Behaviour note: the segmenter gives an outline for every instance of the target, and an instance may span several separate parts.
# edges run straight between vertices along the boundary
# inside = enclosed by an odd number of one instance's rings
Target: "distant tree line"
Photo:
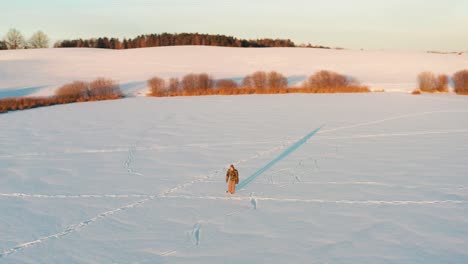
[[[58,41],[52,46],[55,48],[92,48],[115,49],[127,49],[151,47],[193,45],[213,46],[234,47],[253,47],[257,48],[268,47],[293,47],[314,48],[331,49],[328,47],[319,45],[305,44],[296,45],[291,39],[274,39],[268,38],[247,40],[225,35],[213,34],[185,33],[163,33],[161,34],[153,34],[141,35],[134,38],[125,38],[121,39],[112,37],[104,37],[84,39],[75,39]],[[35,32],[30,38],[26,40],[22,33],[16,29],[12,28],[6,34],[2,41],[0,39],[0,50],[13,49],[44,48],[48,48],[50,40],[44,32],[40,31]]]
[[[22,33],[16,29],[12,28],[6,34],[2,41],[0,39],[0,50],[15,49],[27,49],[48,48],[49,46],[49,38],[44,32],[40,31],[35,32],[27,41]]]
[[[59,48],[81,47],[92,48],[117,49],[126,49],[152,47],[169,46],[192,45],[217,46],[230,47],[255,47],[259,48],[264,47],[298,47],[294,42],[289,39],[272,39],[266,38],[253,40],[239,39],[231,36],[193,33],[181,33],[179,34],[164,33],[158,34],[141,35],[134,38],[125,38],[121,40],[117,38],[99,37],[100,38],[64,40],[54,43],[54,47]],[[300,47],[321,48],[328,48],[323,46],[314,46],[309,44],[307,45],[300,45]]]

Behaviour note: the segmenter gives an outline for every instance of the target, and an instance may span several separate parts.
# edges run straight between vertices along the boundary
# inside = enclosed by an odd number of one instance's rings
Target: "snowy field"
[[[135,97],[121,100],[70,104],[2,114],[0,119],[0,263],[375,263],[468,263],[468,97],[449,95],[431,95],[413,96],[401,93],[348,95],[268,95],[256,96],[155,98]],[[272,160],[297,140],[324,124],[322,129],[304,145],[233,196],[225,194],[225,171],[230,163],[236,163],[242,180]]]
[[[146,81],[156,75],[164,78],[179,77],[190,73],[207,72],[215,78],[230,78],[240,82],[247,75],[259,70],[269,71],[274,70],[287,76],[291,85],[298,85],[310,75],[320,70],[332,70],[346,75],[353,76],[372,89],[384,89],[388,91],[413,91],[417,86],[417,77],[421,72],[426,71],[451,75],[456,72],[468,68],[468,52],[461,55],[451,54],[431,54],[423,52],[383,51],[335,50],[296,48],[265,48],[257,49],[191,46],[180,46],[178,47],[163,47],[122,50],[84,49],[41,49],[0,51],[0,98],[16,96],[42,95],[52,95],[56,88],[68,82],[78,80],[87,81],[100,77],[111,78],[119,81],[125,94],[130,95],[144,95],[147,91]]]

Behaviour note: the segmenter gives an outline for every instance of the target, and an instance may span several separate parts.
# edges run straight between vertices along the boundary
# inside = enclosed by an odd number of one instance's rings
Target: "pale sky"
[[[446,51],[468,51],[468,0],[281,0],[97,0],[1,0],[0,31],[0,39],[12,27],[18,29],[27,37],[35,31],[43,30],[52,40],[106,36],[111,37],[133,37],[143,34],[168,32],[172,33],[193,32],[231,35],[240,38],[290,38],[297,44],[303,43],[359,49],[437,50]]]

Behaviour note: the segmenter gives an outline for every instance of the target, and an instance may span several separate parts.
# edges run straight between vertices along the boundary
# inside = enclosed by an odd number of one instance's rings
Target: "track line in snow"
[[[347,181],[343,182],[335,181],[322,182],[316,181],[304,181],[300,180],[284,181],[279,181],[273,182],[269,180],[269,181],[258,184],[270,185],[282,187],[285,185],[291,185],[295,184],[306,185],[349,185],[372,186],[384,187],[395,188],[420,189],[431,190],[428,188],[443,189],[457,189],[461,190],[464,189],[468,189],[468,186],[464,185],[456,184],[430,184],[426,183],[420,184],[410,184],[406,185],[389,183],[382,182],[364,181]],[[205,183],[223,184],[224,186],[224,181],[206,181]]]
[[[441,201],[433,200],[435,201],[386,201],[370,200],[364,201],[342,200],[338,200],[308,199],[281,198],[261,197],[255,197],[255,202],[260,201],[294,202],[295,203],[300,202],[304,203],[339,204],[384,205],[422,205],[445,204],[461,204],[468,203],[468,201],[449,200]],[[454,111],[448,110],[446,111],[435,111],[401,115],[391,117],[357,124],[319,131],[317,134],[321,134],[333,132],[341,130],[364,126],[377,124],[393,120],[402,119],[410,117],[438,113],[468,112],[468,111]],[[226,200],[251,201],[253,197],[226,197],[206,196],[200,197],[186,196],[180,195],[182,196],[166,196],[162,198],[193,199]],[[285,143],[281,147],[276,147],[267,152],[270,153],[283,148],[297,141],[293,139]],[[224,214],[224,217],[228,217],[246,211],[246,209],[241,209]],[[169,252],[177,252],[177,250],[175,249]],[[209,222],[211,220],[205,220],[205,222]],[[315,159],[315,165],[317,165]]]
[[[26,248],[39,244],[44,243],[51,239],[58,239],[62,237],[79,231],[85,228],[89,225],[122,211],[142,205],[152,200],[166,196],[166,195],[183,189],[196,183],[211,179],[219,174],[222,170],[216,170],[206,176],[192,180],[176,186],[162,193],[148,196],[141,200],[101,213],[94,217],[74,225],[69,226],[62,232],[42,237],[36,240],[19,244],[13,248],[4,251],[0,253],[0,258],[8,256]],[[243,163],[260,157],[287,146],[289,144],[285,143],[280,146],[265,151],[259,152],[249,158],[240,160],[234,163],[234,164],[238,165]],[[130,148],[127,160],[129,161],[128,166],[130,167],[134,154]],[[223,169],[227,170],[228,166],[225,166]],[[134,143],[131,147],[135,145]]]
[[[224,143],[193,143],[175,146],[163,145],[157,145],[146,147],[134,146],[133,144],[128,147],[103,148],[99,149],[67,149],[63,151],[49,152],[31,152],[27,153],[7,154],[0,155],[0,158],[11,158],[32,157],[55,156],[71,154],[97,154],[116,153],[120,153],[129,152],[129,149],[132,149],[132,156],[137,151],[158,151],[165,150],[182,147],[219,147],[237,145],[258,145],[275,144],[279,142],[272,140],[269,141],[262,141],[248,142],[248,141]]]
[[[342,130],[354,128],[358,127],[371,125],[383,123],[389,121],[408,118],[412,117],[421,116],[440,113],[468,113],[468,111],[466,110],[439,110],[437,111],[433,111],[421,112],[417,113],[405,114],[394,116],[367,122],[359,123],[352,125],[345,126],[324,130],[320,131],[316,134],[323,134]]]
[[[173,251],[166,251],[159,254],[161,256],[168,256],[173,255],[178,252],[175,250],[171,250]]]
[[[144,199],[128,204],[124,206],[103,212],[94,217],[74,225],[70,226],[61,232],[40,238],[36,240],[19,244],[13,248],[5,250],[0,253],[0,258],[10,255],[21,250],[35,245],[44,243],[53,238],[59,238],[81,230],[93,223],[120,212],[143,204],[157,198],[170,198],[169,194],[187,187],[195,183],[210,179],[215,176],[209,176],[184,183],[157,195],[152,195]],[[445,201],[351,201],[345,200],[339,201],[335,201],[315,199],[295,199],[269,198],[265,197],[261,198],[257,198],[257,200],[264,201],[293,202],[324,203],[359,204],[375,204],[394,205],[417,204],[441,204],[446,203],[461,204],[468,203],[468,201],[447,200]],[[383,123],[388,121],[437,113],[466,113],[468,111],[454,110],[444,110],[440,111],[433,111],[402,115],[346,126],[321,131],[316,134],[323,134],[358,127]],[[135,173],[132,164],[137,146],[144,136],[150,129],[143,133],[136,143],[130,146],[129,153],[124,165],[129,173]],[[239,164],[273,152],[284,148],[297,140],[290,140],[280,146],[258,153],[250,158],[241,160],[234,164]],[[249,200],[249,197],[225,197],[205,196],[197,199],[237,200]],[[177,198],[196,199],[198,197],[184,196],[172,196],[172,198]]]
[[[7,155],[0,155],[0,158],[16,158],[25,157],[46,156],[54,155],[75,154],[91,154],[108,153],[112,153],[127,152],[129,148],[110,148],[106,149],[71,149],[58,152],[37,152],[23,153]]]
[[[448,130],[430,131],[417,131],[411,132],[393,133],[371,134],[364,134],[347,136],[335,137],[327,137],[323,139],[349,139],[368,138],[389,137],[402,137],[409,136],[430,135],[434,135],[455,134],[463,134],[468,133],[468,129],[456,129],[452,130]]]
[[[0,197],[11,198],[34,199],[120,199],[143,198],[149,198],[153,196],[152,194],[79,194],[75,195],[55,194],[51,195],[45,194],[10,193],[9,193],[0,193]],[[468,186],[453,184],[427,184],[427,183],[416,185],[406,185],[368,181],[354,181],[340,182],[332,181],[326,182],[300,181],[296,180],[297,184],[306,185],[349,185],[370,186],[374,186],[394,188],[417,189],[422,189],[429,190],[432,188],[437,187],[437,189],[460,189],[458,190],[468,189]],[[269,182],[259,184],[278,186],[283,187],[286,185],[292,185],[290,181],[282,181],[273,183]],[[222,185],[226,184],[222,181],[213,181],[208,180],[202,182],[206,183],[210,183]]]
[[[42,237],[36,240],[24,243],[19,244],[12,248],[4,251],[0,253],[0,258],[5,257],[26,248],[39,244],[47,242],[48,240],[56,238],[57,239],[62,237],[79,231],[83,229],[89,225],[103,219],[122,211],[139,206],[147,202],[166,195],[171,193],[187,185],[192,184],[199,180],[194,180],[177,186],[162,193],[161,194],[148,196],[147,198],[134,202],[128,204],[114,209],[103,212],[92,218],[86,220],[74,225],[69,226],[64,231],[54,234],[47,236]]]
[[[64,195],[56,194],[58,195],[37,194],[15,193],[0,193],[0,197],[19,198],[28,198],[51,199],[75,199],[98,198],[147,198],[152,196],[148,194],[90,194],[68,195]]]
[[[39,244],[46,242],[51,239],[57,239],[62,237],[79,231],[83,229],[89,225],[112,215],[119,212],[141,205],[151,200],[164,196],[164,194],[169,194],[174,189],[172,189],[162,194],[158,195],[153,195],[146,198],[126,205],[121,207],[103,212],[92,218],[86,220],[74,225],[67,227],[64,231],[54,234],[47,236],[42,237],[36,240],[19,244],[11,249],[5,250],[0,253],[0,258],[5,257],[23,249]]]
[[[160,198],[163,199],[184,199],[191,200],[196,199],[203,200],[234,201],[249,202],[251,207],[247,207],[227,212],[211,218],[203,220],[198,220],[198,224],[202,223],[207,224],[216,223],[218,219],[225,218],[229,218],[235,215],[244,213],[248,211],[256,210],[257,208],[258,201],[289,203],[327,204],[349,205],[362,206],[435,206],[447,204],[456,205],[463,205],[468,204],[468,200],[387,200],[337,200],[315,199],[283,198],[267,197],[255,196],[251,193],[250,197],[240,196],[201,196],[179,195],[167,195]],[[187,245],[185,246],[180,246],[174,249],[160,254],[160,256],[171,256],[184,249],[191,248],[195,245]],[[201,237],[198,237],[196,246],[198,244]]]
[[[422,205],[445,204],[468,204],[468,200],[337,200],[315,199],[286,198],[263,197],[255,196],[255,199],[259,201],[287,202],[290,203],[309,203],[332,204],[345,204],[368,205]],[[179,195],[166,195],[160,197],[163,199],[183,199],[216,200],[224,200],[245,201],[247,202],[251,200],[251,197],[231,196],[232,197],[212,196],[201,196]]]

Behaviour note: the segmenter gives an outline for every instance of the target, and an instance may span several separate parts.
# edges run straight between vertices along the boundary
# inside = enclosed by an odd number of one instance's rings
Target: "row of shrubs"
[[[122,98],[123,96],[119,86],[115,81],[109,79],[99,78],[91,82],[76,81],[71,83],[66,84],[57,89],[54,96],[48,97],[25,97],[0,99],[0,113],[11,111],[29,109],[38,107],[79,102],[92,101],[109,100]]]
[[[289,87],[288,80],[285,76],[280,73],[274,71],[270,72],[258,71],[243,78],[241,85],[230,79],[215,80],[206,73],[185,75],[181,79],[177,78],[173,78],[166,80],[159,77],[154,77],[147,81],[150,89],[150,96],[164,97],[169,96],[186,96],[209,95],[228,95],[251,94],[270,94],[293,93],[353,93],[370,92],[369,88],[361,85],[358,81],[353,78],[329,71],[320,71],[312,75],[305,81],[301,87]]]
[[[437,75],[431,72],[424,72],[418,75],[418,80],[419,86],[412,94],[430,93],[438,92],[445,93],[449,91],[450,76],[443,74]],[[454,92],[458,94],[468,95],[468,70],[463,70],[455,73],[451,78],[453,82],[454,86]]]
[[[258,94],[310,93],[361,93],[370,92],[369,88],[361,85],[356,79],[329,71],[320,71],[312,75],[304,81],[303,85],[299,87],[289,87],[287,77],[275,71],[269,72],[258,71],[245,77],[240,85],[232,79],[215,80],[206,73],[185,75],[182,79],[174,78],[167,80],[157,77],[152,78],[147,82],[150,89],[150,96],[164,97],[169,96],[223,95]],[[123,97],[119,84],[110,79],[99,78],[91,82],[76,81],[64,85],[56,90],[55,96],[49,97],[25,97],[0,99],[0,113],[52,105],[79,102],[118,99]],[[448,92],[450,78],[446,75],[436,75],[430,72],[423,72],[418,76],[419,88],[412,93],[417,94],[424,92]],[[453,74],[454,91],[458,94],[468,95],[468,70],[463,70]]]
[[[94,101],[105,100],[118,99],[123,97],[119,84],[112,80],[103,78],[99,78],[91,82],[76,81],[65,85],[56,90],[55,94],[57,98],[68,100],[73,102]]]

